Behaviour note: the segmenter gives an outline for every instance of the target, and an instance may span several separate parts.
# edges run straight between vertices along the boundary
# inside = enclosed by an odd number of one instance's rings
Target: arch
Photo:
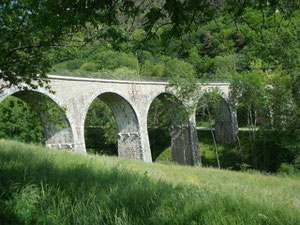
[[[71,118],[72,118],[67,110],[65,114],[63,115],[64,121],[64,123],[68,126],[65,128],[60,130],[56,129],[52,126],[49,123],[50,129],[45,129],[46,143],[46,147],[53,148],[70,148],[72,149],[76,147],[74,146],[75,140],[73,120],[72,122]],[[25,87],[17,88],[19,87],[14,87],[7,89],[4,90],[0,95],[0,103],[8,97],[13,95],[17,95],[19,92],[26,91],[35,92],[47,96],[49,99],[51,101],[61,109],[65,108],[61,100],[47,90],[40,87],[36,88],[38,89],[33,89],[25,85],[23,86]],[[21,99],[22,99],[22,96],[15,96],[17,97]]]
[[[191,131],[191,125],[189,119],[189,114],[182,114],[181,116],[182,110],[186,110],[185,104],[181,103],[173,92],[160,92],[151,98],[151,103],[147,109],[147,119],[148,121],[149,111],[151,106],[153,102],[156,98],[160,100],[167,109],[171,122],[170,126],[171,130],[171,149],[172,161],[180,164],[187,165],[198,165],[197,159],[197,155],[196,151],[194,147],[194,137]],[[180,113],[176,113],[177,109],[182,106]],[[167,98],[169,97],[174,99]]]
[[[163,91],[156,92],[153,96],[152,95],[149,101],[151,103],[147,105],[146,112],[147,116],[148,116],[150,108],[155,98],[156,99],[158,96],[166,94],[167,95],[174,95],[174,97],[176,97],[175,94],[170,91],[165,90]]]
[[[214,118],[212,119],[215,119],[215,136],[217,141],[221,143],[231,143],[235,140],[237,133],[238,129],[236,113],[230,106],[230,100],[228,96],[224,96],[224,92],[219,92],[220,101],[219,102],[216,109],[216,114]],[[202,93],[197,100],[197,106],[204,94],[209,93],[211,92],[209,91],[215,88],[209,88],[211,89],[206,89],[204,93],[203,91]]]
[[[104,102],[109,106],[112,111],[114,115],[117,127],[118,137],[118,156],[123,157],[135,159],[144,159],[143,149],[141,141],[139,117],[134,107],[134,105],[128,97],[118,91],[111,89],[101,89],[103,90],[96,91],[89,99],[84,107],[84,114],[81,127],[84,133],[84,125],[89,107],[96,98],[98,98]]]

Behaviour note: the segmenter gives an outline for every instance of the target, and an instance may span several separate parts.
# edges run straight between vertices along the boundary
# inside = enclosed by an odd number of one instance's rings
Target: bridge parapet
[[[52,71],[51,70],[51,75],[58,76],[67,77],[88,78],[93,78],[98,79],[109,80],[113,81],[113,80],[134,81],[163,82],[167,82],[172,78],[166,77],[142,76],[138,76],[138,74],[133,75],[123,74],[114,73],[102,72],[95,72],[76,70],[62,69],[58,68]],[[199,83],[229,83],[229,81],[224,79],[199,79]]]

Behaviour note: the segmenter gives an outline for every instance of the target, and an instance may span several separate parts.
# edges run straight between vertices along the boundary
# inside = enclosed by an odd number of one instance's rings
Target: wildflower
[[[190,179],[192,183],[197,183],[198,181],[197,177],[189,176],[189,180]]]

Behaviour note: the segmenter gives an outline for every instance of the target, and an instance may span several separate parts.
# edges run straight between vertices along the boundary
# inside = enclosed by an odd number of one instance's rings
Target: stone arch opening
[[[167,108],[159,98],[155,98],[151,104],[148,112],[147,121],[147,128],[148,134],[151,153],[151,157],[153,162],[160,161],[172,161],[171,154],[171,136],[170,131],[171,121],[168,111],[167,113]]]
[[[150,135],[150,148],[152,147],[151,151],[153,162],[158,157],[157,154],[153,148],[153,141],[155,141],[155,137],[151,137],[151,133],[155,132],[155,129],[163,129],[165,133],[167,128],[169,135],[164,135],[168,140],[170,148],[160,154],[166,154],[162,158],[170,159],[170,153],[165,152],[171,150],[171,160],[179,164],[188,165],[196,165],[196,154],[194,150],[190,127],[189,116],[184,106],[173,94],[169,93],[161,93],[155,97],[152,101],[147,114],[147,120],[148,132]],[[157,123],[155,123],[154,119],[157,119]]]
[[[228,101],[223,98],[221,93],[216,90],[210,90],[212,91],[207,91],[199,98],[196,111],[196,125],[198,130],[208,130],[213,129],[214,131],[215,137],[218,142],[226,144],[232,143],[235,139],[237,130],[236,127],[237,126],[236,115],[231,109]]]
[[[140,135],[138,118],[134,109],[128,99],[124,96],[118,93],[112,92],[106,92],[102,93],[96,93],[90,100],[88,104],[87,111],[84,122],[86,127],[88,112],[94,101],[100,101],[105,103],[110,109],[114,117],[115,123],[115,131],[117,142],[117,147],[116,152],[119,157],[124,157],[134,159],[143,159],[143,155]],[[86,128],[85,131],[86,134]]]
[[[230,167],[235,164],[234,159],[236,158],[235,153],[231,150],[235,146],[230,144],[235,141],[237,128],[236,130],[235,115],[231,109],[229,104],[226,99],[224,99],[221,93],[217,91],[213,90],[207,90],[198,100],[198,105],[196,111],[196,119],[197,133],[199,141],[199,146],[201,153],[201,158],[203,165],[208,166],[212,166],[221,168],[226,168]]]
[[[109,106],[99,98],[95,98],[91,104],[88,111],[85,119],[84,130],[84,134],[86,150],[89,153],[112,156],[118,156],[117,145],[117,130],[115,118],[113,113]]]
[[[45,144],[48,148],[63,148],[74,149],[74,139],[72,129],[69,120],[61,103],[54,95],[40,88],[33,90],[20,90],[16,88],[12,88],[5,91],[0,97],[0,102],[3,103],[0,108],[6,112],[11,114],[4,119],[3,117],[0,119],[2,124],[11,123],[15,122],[14,126],[15,130],[7,131],[7,133],[11,133],[12,137],[10,138],[28,142],[37,142]],[[11,127],[7,127],[8,130]]]

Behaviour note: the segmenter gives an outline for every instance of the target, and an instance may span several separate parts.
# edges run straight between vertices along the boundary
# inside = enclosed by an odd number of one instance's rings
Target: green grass
[[[219,154],[220,164],[221,162],[221,168],[228,169],[233,169],[238,170],[242,161],[240,157],[240,151],[238,148],[236,143],[229,144],[225,144],[217,143],[218,150]],[[202,162],[204,166],[209,167],[207,166],[217,167],[217,163],[214,146],[211,131],[198,131],[198,134],[199,146]]]
[[[284,177],[219,170],[208,168],[200,168],[184,166],[145,163],[140,161],[114,157],[85,156],[62,150],[48,150],[39,146],[27,145],[17,142],[0,140],[0,224],[219,224],[294,224],[300,224],[300,179],[296,177]]]
[[[201,120],[199,121],[197,121],[196,126],[199,127],[203,127],[210,128],[212,126],[213,128],[215,124],[215,120],[211,120],[210,122],[206,120],[205,121]]]

